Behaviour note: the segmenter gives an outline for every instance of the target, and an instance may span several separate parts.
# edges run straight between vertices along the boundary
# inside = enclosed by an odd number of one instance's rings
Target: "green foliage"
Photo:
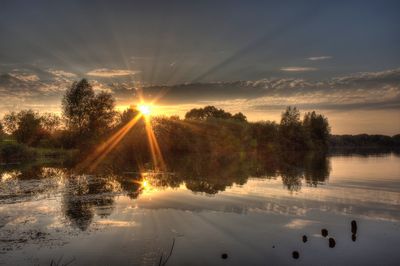
[[[54,114],[48,113],[41,115],[38,113],[31,110],[23,110],[17,113],[13,112],[4,115],[3,122],[6,126],[6,131],[16,140],[20,143],[26,144],[32,146],[36,146],[41,145],[44,143],[55,143],[54,138],[57,134],[56,130],[59,130],[61,123],[61,118]]]

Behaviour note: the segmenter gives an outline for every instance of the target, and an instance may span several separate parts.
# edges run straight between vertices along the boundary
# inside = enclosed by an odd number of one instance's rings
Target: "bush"
[[[36,156],[35,152],[24,145],[16,143],[5,143],[0,146],[0,162],[3,163],[14,163],[24,161],[32,160]]]

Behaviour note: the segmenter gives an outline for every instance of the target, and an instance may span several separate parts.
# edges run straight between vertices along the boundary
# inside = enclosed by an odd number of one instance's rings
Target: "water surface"
[[[79,174],[65,167],[56,166],[2,167],[0,174],[0,265],[50,265],[52,261],[72,265],[159,265],[160,260],[165,261],[173,246],[172,253],[166,265],[397,265],[400,260],[398,249],[400,241],[400,157],[392,154],[377,156],[363,156],[353,155],[312,158],[296,164],[293,160],[254,162],[235,162],[215,164],[215,162],[194,160],[187,164],[179,162],[174,171],[161,173],[147,172],[126,172],[91,175]],[[329,248],[328,241],[320,233],[325,227],[336,242],[335,248]],[[358,228],[356,236],[352,239],[350,222],[357,221]],[[298,251],[300,255],[298,261],[292,258],[292,251]],[[302,235],[309,237],[307,243],[302,242]],[[224,252],[228,255],[227,259],[220,258]]]

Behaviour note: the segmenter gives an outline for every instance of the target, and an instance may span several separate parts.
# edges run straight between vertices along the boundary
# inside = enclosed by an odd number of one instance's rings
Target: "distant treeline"
[[[346,148],[359,147],[370,148],[379,147],[377,148],[384,147],[400,147],[400,134],[394,135],[395,136],[377,135],[360,134],[356,135],[331,135],[329,142],[330,147],[337,148]]]
[[[221,157],[240,152],[257,152],[264,153],[294,151],[327,151],[330,146],[334,147],[356,145],[362,146],[369,145],[398,145],[398,135],[394,137],[382,136],[331,136],[329,123],[326,117],[313,111],[305,113],[302,118],[299,111],[296,107],[287,107],[283,113],[279,124],[271,121],[249,122],[243,113],[232,114],[212,106],[189,110],[184,118],[159,116],[150,118],[151,127],[163,153],[173,155],[188,153],[205,152]],[[72,84],[65,94],[62,100],[62,116],[50,113],[40,114],[31,110],[7,113],[0,122],[0,162],[16,160],[24,154],[25,147],[31,147],[53,149],[78,149],[82,157],[87,155],[122,129],[136,117],[139,113],[135,106],[121,112],[115,110],[115,100],[111,94],[106,92],[95,93],[92,86],[86,79]],[[109,156],[117,160],[135,160],[139,162],[145,162],[149,160],[151,147],[148,141],[148,126],[143,118],[131,128]]]

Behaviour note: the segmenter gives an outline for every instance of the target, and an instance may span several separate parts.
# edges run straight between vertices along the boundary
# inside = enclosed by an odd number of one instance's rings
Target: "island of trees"
[[[325,116],[314,111],[305,113],[302,118],[297,108],[289,106],[282,113],[280,123],[268,121],[249,122],[243,113],[232,114],[212,106],[189,110],[183,119],[176,116],[166,117],[152,117],[151,122],[154,133],[162,151],[169,158],[190,153],[209,153],[212,157],[225,158],[240,153],[258,153],[262,154],[275,153],[314,151],[326,151],[343,147],[382,147],[391,148],[400,146],[400,135],[393,136],[373,135],[345,135],[341,136],[331,135],[328,120]],[[95,93],[91,85],[85,78],[80,81],[73,83],[62,99],[62,116],[51,113],[39,113],[32,110],[24,110],[5,114],[0,123],[0,163],[17,162],[42,157],[62,157],[81,158],[86,156],[127,124],[139,113],[134,107],[121,112],[116,111],[114,97],[108,92]],[[143,162],[148,161],[150,148],[147,138],[145,121],[142,119],[131,128],[109,156],[116,162],[125,160]]]

